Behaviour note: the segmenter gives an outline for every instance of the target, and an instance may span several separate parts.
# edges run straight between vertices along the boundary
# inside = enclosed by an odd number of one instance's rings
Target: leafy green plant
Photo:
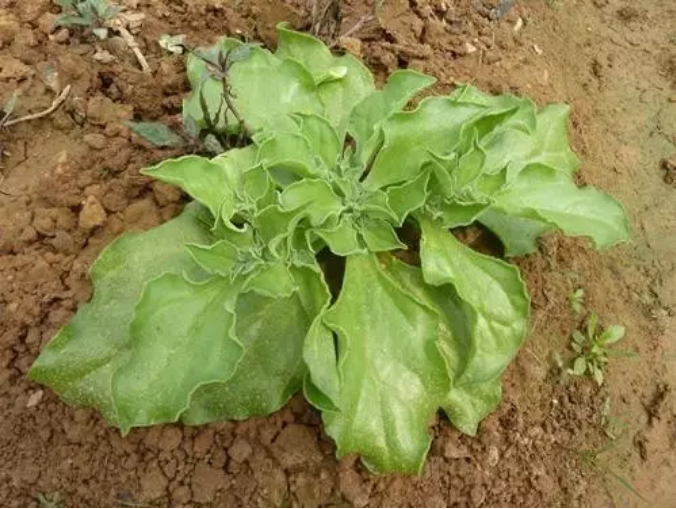
[[[355,452],[375,472],[419,472],[430,444],[428,420],[440,407],[459,430],[472,435],[501,399],[501,376],[525,339],[530,303],[517,266],[474,251],[455,238],[450,229],[479,222],[497,233],[510,257],[534,251],[538,236],[554,231],[589,237],[597,247],[608,247],[628,237],[626,214],[616,201],[592,187],[578,188],[572,180],[579,163],[567,141],[568,108],[557,104],[538,111],[528,98],[488,95],[464,85],[447,96],[425,98],[413,109],[406,109],[411,99],[435,80],[412,70],[396,71],[379,90],[367,68],[352,55],[334,56],[322,42],[281,25],[276,53],[226,38],[214,47],[188,53],[187,69],[192,92],[184,101],[184,117],[201,129],[248,142],[210,159],[193,155],[162,162],[142,173],[180,187],[195,200],[178,218],[145,233],[124,235],[105,250],[91,269],[95,295],[45,348],[29,373],[32,379],[51,386],[67,402],[96,408],[125,434],[133,427],[178,421],[193,424],[266,415],[280,408],[299,390],[321,412],[327,433],[336,441],[339,456]],[[330,291],[325,273],[345,272]]]
[[[118,34],[134,54],[140,66],[145,73],[149,73],[151,70],[132,32],[140,23],[143,18],[143,14],[131,14],[123,11],[121,7],[109,4],[107,0],[54,0],[54,3],[61,7],[62,13],[55,19],[55,26],[88,28],[97,37],[102,40],[106,39],[112,34]]]
[[[107,0],[53,0],[62,9],[62,13],[56,17],[55,26],[59,26],[70,27],[75,26],[91,28],[93,33],[100,39],[106,39],[109,34],[109,28],[104,24],[109,20],[114,18],[121,12],[119,7],[109,5]]]
[[[621,340],[625,335],[625,328],[620,325],[613,325],[604,330],[597,326],[597,313],[591,312],[587,320],[586,335],[578,329],[572,332],[570,345],[576,354],[572,369],[569,369],[569,373],[578,376],[583,376],[587,374],[593,378],[600,387],[603,383],[605,366],[608,362],[609,355],[611,351],[610,346]]]

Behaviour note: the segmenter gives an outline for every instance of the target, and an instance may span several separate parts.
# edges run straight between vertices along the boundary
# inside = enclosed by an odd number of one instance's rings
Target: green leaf
[[[599,339],[602,344],[608,345],[613,344],[621,340],[626,334],[626,330],[624,326],[618,325],[614,325],[607,328],[602,334]]]
[[[160,122],[132,122],[124,122],[130,129],[139,136],[155,146],[162,147],[180,147],[185,145],[185,142],[181,136],[177,134],[166,125]]]
[[[344,141],[348,126],[348,121],[350,114],[359,102],[370,94],[375,88],[372,75],[368,68],[359,60],[349,53],[337,58],[335,66],[347,68],[344,78],[322,83],[318,88],[319,95],[325,107],[325,116],[334,127],[340,141]]]
[[[579,331],[575,329],[572,333],[572,338],[576,343],[581,345],[587,342],[587,338]]]
[[[435,78],[410,70],[398,70],[391,75],[382,90],[375,91],[366,97],[353,109],[349,118],[348,130],[357,143],[359,152],[362,156],[362,160],[367,160],[370,154],[363,154],[364,148],[375,133],[381,122],[392,114],[401,110],[417,93],[435,83]]]
[[[354,254],[365,253],[365,249],[361,246],[358,236],[358,232],[351,217],[342,216],[335,227],[331,228],[323,228],[313,230],[315,234],[319,236],[328,246],[333,253],[339,256],[348,256]]]
[[[461,301],[453,288],[448,285],[441,287],[432,286],[425,283],[421,269],[403,263],[391,257],[387,260],[388,272],[394,277],[401,288],[422,304],[434,310],[440,318],[439,345],[446,362],[448,374],[452,380],[456,380],[461,373],[471,352],[470,310],[467,305]],[[501,399],[501,384],[498,378],[481,383],[453,385],[443,404],[443,408],[454,425],[464,433],[474,435],[481,420],[495,409]]]
[[[312,153],[318,155],[329,170],[336,169],[342,151],[342,147],[336,132],[326,119],[317,115],[298,115],[300,122],[300,130],[312,149]]]
[[[4,117],[8,118],[14,111],[16,107],[18,100],[19,94],[15,91],[6,102],[2,104],[2,112]]]
[[[239,249],[228,240],[222,240],[210,246],[203,246],[192,244],[187,245],[186,247],[196,262],[207,271],[224,277],[228,277],[232,275],[233,271],[241,259],[241,253]]]
[[[308,34],[291,30],[287,23],[282,23],[277,26],[277,49],[275,55],[281,59],[292,59],[297,61],[304,65],[310,72],[315,80],[319,81],[322,76],[326,74],[327,70],[335,66],[336,57],[334,57],[324,43]]]
[[[437,207],[436,214],[441,224],[446,228],[453,228],[471,225],[487,209],[488,205],[479,203],[466,204],[455,202],[450,202],[444,201]]]
[[[321,168],[315,159],[315,154],[307,138],[301,134],[289,132],[277,132],[261,144],[256,159],[257,163],[262,164],[269,170],[272,178],[283,187],[288,185],[304,177],[315,177],[320,175]]]
[[[234,302],[239,289],[227,279],[218,277],[203,283],[193,283],[178,275],[167,274],[146,284],[140,302],[135,307],[135,317],[132,323],[128,362],[119,367],[113,376],[112,389],[121,429],[124,434],[132,427],[174,422],[188,408],[191,396],[199,387],[209,383],[226,381],[232,377],[244,351],[234,335]]]
[[[472,384],[461,386],[456,386],[452,388],[443,406],[444,411],[454,426],[467,435],[476,436],[480,422],[497,408],[502,398],[502,384],[498,378],[490,381],[478,384]]]
[[[111,424],[118,424],[118,418],[112,401],[111,386],[113,372],[127,359],[130,340],[129,328],[134,316],[134,308],[141,296],[145,283],[164,274],[185,274],[193,279],[198,279],[204,275],[183,246],[187,243],[209,244],[212,240],[208,225],[208,212],[196,205],[191,205],[177,218],[157,228],[141,234],[126,234],[107,247],[93,265],[91,272],[94,289],[93,299],[81,307],[69,324],[62,328],[51,342],[45,347],[28,374],[32,380],[49,386],[68,403],[98,409]]]
[[[294,281],[288,268],[284,262],[277,262],[269,263],[258,269],[252,277],[247,280],[244,289],[245,291],[250,290],[265,296],[276,298],[290,297],[296,289]]]
[[[537,114],[537,128],[535,134],[535,151],[528,160],[528,164],[539,164],[567,174],[572,174],[576,172],[580,165],[579,159],[571,149],[568,140],[568,124],[570,112],[570,106],[562,104],[554,104],[545,107]]]
[[[304,180],[295,183],[286,188],[280,195],[279,202],[283,210],[290,212],[292,211],[300,213],[307,218],[312,226],[321,226],[329,217],[339,215],[344,207],[341,198],[336,195],[329,184],[321,180]]]
[[[573,183],[569,175],[537,165],[526,168],[510,186],[494,196],[495,207],[508,215],[529,219],[540,223],[544,222],[560,229],[567,235],[588,237],[599,248],[605,248],[626,240],[629,235],[628,221],[623,207],[611,197],[590,186],[579,188]]]
[[[303,359],[309,369],[304,385],[304,390],[306,397],[311,404],[320,410],[335,412],[339,411],[340,391],[340,378],[337,363],[337,355],[333,333],[323,322],[323,317],[319,316],[313,324],[305,340],[303,352]]]
[[[592,375],[594,379],[598,386],[602,386],[604,379],[603,371],[598,366],[594,364],[592,367]]]
[[[375,219],[367,218],[360,226],[360,231],[363,239],[369,251],[374,253],[395,250],[404,249],[408,248],[398,238],[392,226],[386,221],[379,219]]]
[[[205,158],[198,156],[186,156],[178,159],[170,159],[150,168],[141,170],[142,174],[147,175],[167,183],[175,185],[182,189],[196,200],[206,206],[216,219],[222,211],[225,220],[229,220],[235,210],[234,191],[231,183],[222,167]]]
[[[361,61],[349,54],[337,57],[332,55],[329,49],[319,40],[309,35],[291,30],[284,23],[277,26],[278,47],[275,55],[282,59],[289,59],[299,62],[310,71],[317,86],[318,93],[324,106],[326,118],[334,128],[341,144],[344,139],[350,113],[357,104],[374,90],[373,78],[370,72]]]
[[[424,278],[427,283],[436,286],[452,285],[460,297],[468,306],[467,310],[470,327],[470,349],[464,369],[455,384],[476,383],[491,380],[501,374],[516,354],[526,335],[530,304],[524,285],[517,268],[500,260],[475,252],[457,240],[446,230],[423,216],[418,217],[423,232],[420,250]]]
[[[420,174],[416,179],[401,185],[388,187],[386,193],[388,206],[395,214],[397,218],[399,226],[403,224],[407,216],[420,208],[424,205],[427,198],[427,191],[429,179],[429,173],[425,172]]]
[[[457,143],[463,128],[483,113],[485,108],[480,106],[455,102],[447,98],[426,98],[415,111],[394,114],[382,124],[385,142],[377,156],[370,172],[365,180],[365,185],[371,189],[380,188],[412,180],[418,176],[424,164],[431,160],[430,152],[443,155],[453,150]]]
[[[597,325],[597,317],[596,313],[592,311],[589,316],[587,322],[587,333],[589,340],[594,341],[595,337]]]
[[[420,304],[401,289],[387,273],[374,255],[348,256],[342,291],[336,303],[325,315],[324,323],[338,335],[340,389],[335,402],[340,411],[324,411],[323,416],[327,433],[336,441],[339,458],[351,452],[360,454],[364,462],[372,471],[419,473],[430,443],[428,421],[442,402],[450,387],[444,362],[436,346],[438,320],[432,311]],[[314,380],[319,376],[316,366],[309,366]]]
[[[292,130],[295,124],[289,115],[293,113],[320,114],[324,113],[324,107],[319,97],[317,88],[311,75],[301,64],[293,60],[280,60],[266,50],[257,47],[250,49],[248,57],[244,60],[233,62],[228,71],[228,83],[230,87],[232,99],[239,113],[253,131],[268,130]],[[226,114],[223,98],[223,85],[220,76],[214,76],[205,62],[191,54],[188,59],[188,74],[193,91],[184,103],[184,114],[193,117],[201,129],[206,127],[205,116],[200,103],[200,96],[203,95],[208,107],[208,114],[215,119],[218,130],[222,132],[228,129],[236,132],[240,128],[232,113]],[[206,49],[207,55],[221,50],[227,52],[236,50],[242,43],[231,39],[224,39],[214,47]]]
[[[587,363],[585,357],[579,357],[575,359],[573,366],[572,373],[578,376],[583,376],[587,369]]]
[[[236,336],[244,347],[245,353],[234,376],[227,382],[201,386],[193,395],[190,408],[183,415],[182,420],[187,424],[195,425],[224,420],[241,420],[256,416],[266,416],[282,407],[295,392],[299,390],[306,372],[302,357],[304,340],[315,317],[308,315],[300,291],[286,298],[271,298],[252,292],[241,295],[238,300],[236,310]],[[320,275],[309,269],[294,269],[314,274],[305,276],[319,284]]]
[[[77,15],[68,15],[60,14],[53,23],[55,27],[85,26],[92,26],[93,22],[93,19],[89,17],[85,17]]]
[[[490,207],[483,212],[478,216],[478,220],[493,232],[501,241],[505,248],[505,256],[512,257],[525,255],[536,251],[538,247],[537,244],[537,238],[554,230],[555,228],[549,224],[543,221],[529,218],[509,215],[494,207]]]

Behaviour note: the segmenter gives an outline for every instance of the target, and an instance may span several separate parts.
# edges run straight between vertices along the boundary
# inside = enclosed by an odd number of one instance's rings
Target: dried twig
[[[54,100],[49,108],[43,111],[37,113],[26,115],[16,119],[6,120],[2,126],[7,127],[28,121],[39,119],[47,116],[51,114],[59,108],[63,104],[70,92],[72,86],[68,85],[63,90]]]
[[[111,24],[112,29],[118,32],[129,48],[132,50],[144,73],[151,73],[150,67],[132,33],[118,20],[114,20]]]
[[[371,15],[365,15],[360,18],[355,25],[348,30],[340,36],[338,40],[330,44],[329,48],[333,48],[339,44],[340,38],[349,37],[357,33],[368,23],[375,19],[375,15],[369,14]]]

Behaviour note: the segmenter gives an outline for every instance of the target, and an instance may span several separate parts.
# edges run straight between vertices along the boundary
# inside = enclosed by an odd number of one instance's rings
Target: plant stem
[[[223,76],[222,80],[223,88],[223,93],[222,95],[228,109],[232,114],[235,118],[239,124],[242,132],[244,134],[249,138],[252,138],[253,132],[248,125],[244,119],[240,114],[235,105],[231,94],[229,85],[227,82],[227,78]]]

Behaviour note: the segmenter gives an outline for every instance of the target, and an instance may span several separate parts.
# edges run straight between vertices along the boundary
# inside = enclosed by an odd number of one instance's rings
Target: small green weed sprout
[[[140,26],[143,14],[122,12],[122,7],[111,5],[105,0],[53,0],[63,11],[54,22],[56,27],[77,27],[90,29],[98,39],[103,40],[114,34],[118,34],[132,51],[144,73],[150,73],[151,70],[137,43],[132,31]]]
[[[603,385],[605,367],[608,362],[610,351],[610,345],[617,343],[625,336],[625,328],[620,325],[613,325],[604,330],[598,326],[596,312],[591,312],[587,321],[586,334],[576,329],[572,332],[570,345],[576,354],[572,369],[567,370],[571,375],[582,376],[586,374],[592,377],[599,386]]]
[[[55,3],[62,9],[62,13],[58,16],[55,22],[55,26],[64,27],[85,27],[90,28],[95,35],[100,39],[106,39],[109,35],[109,27],[105,24],[114,18],[120,13],[121,9],[116,6],[110,6],[106,0],[55,0]]]
[[[584,306],[584,302],[585,292],[583,288],[579,288],[569,295],[569,301],[571,310],[577,315],[579,315],[582,313]]]

